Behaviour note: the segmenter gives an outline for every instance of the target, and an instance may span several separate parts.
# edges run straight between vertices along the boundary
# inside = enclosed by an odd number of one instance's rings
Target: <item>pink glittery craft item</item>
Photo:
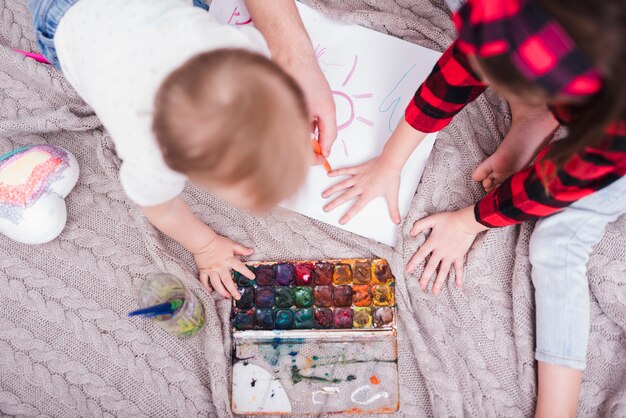
[[[45,243],[57,237],[64,228],[67,216],[65,198],[74,187],[78,179],[78,164],[73,155],[63,148],[45,144],[21,148],[0,156],[0,232],[17,241],[30,244]]]

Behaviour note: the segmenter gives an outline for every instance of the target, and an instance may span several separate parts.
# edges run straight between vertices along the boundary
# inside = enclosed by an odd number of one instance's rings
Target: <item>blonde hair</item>
[[[234,186],[245,182],[249,196],[257,208],[271,207],[294,192],[305,177],[311,152],[309,138],[308,112],[302,91],[293,79],[278,66],[262,55],[239,49],[223,49],[196,55],[170,74],[163,82],[156,95],[153,130],[167,165],[174,170],[185,174],[191,178],[203,178],[214,184]]]

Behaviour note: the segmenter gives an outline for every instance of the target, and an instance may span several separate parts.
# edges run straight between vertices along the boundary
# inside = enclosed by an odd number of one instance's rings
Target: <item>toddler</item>
[[[235,256],[252,254],[252,250],[219,235],[197,218],[180,196],[187,180],[216,194],[237,206],[252,210],[267,209],[295,191],[306,175],[311,160],[309,115],[302,92],[294,80],[269,59],[269,50],[261,34],[255,28],[222,25],[209,15],[201,0],[29,0],[38,44],[45,57],[61,71],[84,100],[93,108],[114,141],[117,154],[122,161],[119,174],[121,184],[130,199],[140,206],[151,223],[193,253],[200,272],[201,283],[210,293],[211,287],[224,297],[240,297],[229,270],[235,269],[250,279],[255,276]]]

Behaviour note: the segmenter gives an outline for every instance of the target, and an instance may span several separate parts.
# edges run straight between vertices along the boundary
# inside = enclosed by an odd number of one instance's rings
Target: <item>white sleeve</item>
[[[155,206],[166,202],[176,197],[183,191],[186,180],[185,176],[170,169],[160,170],[147,166],[129,161],[124,161],[119,172],[120,181],[124,190],[130,199],[140,206]]]

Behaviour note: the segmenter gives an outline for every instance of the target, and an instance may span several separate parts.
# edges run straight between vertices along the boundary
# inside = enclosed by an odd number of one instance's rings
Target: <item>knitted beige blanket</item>
[[[68,198],[68,221],[65,231],[52,243],[29,247],[0,236],[0,415],[72,417],[77,416],[230,416],[229,383],[230,364],[229,301],[205,295],[196,280],[191,256],[176,243],[157,232],[125,196],[116,177],[119,164],[110,138],[93,112],[55,69],[13,53],[11,47],[36,52],[26,1],[0,0],[0,154],[29,144],[48,143],[65,147],[75,154],[81,166],[80,182]],[[479,237],[468,256],[464,290],[448,285],[437,299],[420,291],[415,276],[403,275],[404,265],[424,238],[411,239],[407,234],[413,222],[426,214],[463,207],[479,199],[482,190],[469,179],[472,169],[495,148],[510,124],[507,105],[489,91],[460,114],[450,127],[441,132],[408,216],[402,225],[397,248],[390,248],[281,209],[259,218],[234,208],[191,185],[182,195],[198,216],[222,234],[255,249],[254,259],[304,259],[377,256],[389,259],[396,274],[399,317],[400,416],[510,417],[532,416],[535,399],[534,325],[533,290],[529,276],[528,241],[533,225],[493,230]],[[587,370],[584,375],[580,416],[626,416],[626,217],[611,225],[591,258],[589,270],[592,304],[592,326]],[[354,22],[441,51],[452,40],[453,30],[442,0],[308,0],[312,5],[334,18]],[[201,334],[188,340],[175,339],[149,321],[127,319],[126,313],[136,305],[136,293],[147,273],[166,270],[182,278],[200,297],[206,308],[207,324]]]

